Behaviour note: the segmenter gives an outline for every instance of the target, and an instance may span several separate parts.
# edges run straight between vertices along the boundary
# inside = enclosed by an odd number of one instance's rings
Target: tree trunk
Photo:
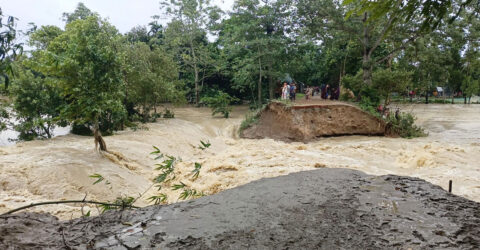
[[[259,58],[259,72],[258,87],[257,85],[258,91],[258,105],[261,106],[262,104],[262,66],[260,56]]]
[[[362,66],[363,72],[363,80],[364,82],[367,86],[371,86],[372,84],[372,73],[373,69],[372,68],[370,58],[369,59],[368,55],[364,55]]]
[[[190,41],[190,47],[193,59],[193,63],[195,82],[195,103],[198,107],[199,103],[199,71],[197,63],[195,50],[192,41]]]
[[[93,131],[92,131],[94,135],[95,149],[98,150],[103,151],[107,151],[106,143],[105,142],[102,137],[101,133],[99,129],[98,119],[97,119],[93,128]]]
[[[51,138],[52,136],[49,129],[50,127],[50,126],[49,124],[46,128],[43,124],[41,126],[45,133],[46,133],[47,137],[47,138]]]
[[[198,69],[196,65],[196,63],[194,67],[195,75],[195,103],[198,107],[199,103],[199,87],[198,85],[199,81],[199,77],[198,73],[199,75]]]
[[[364,14],[364,18],[362,19],[363,25],[363,57],[362,65],[363,73],[363,79],[364,83],[368,86],[372,86],[372,73],[373,69],[371,59],[371,55],[370,40],[367,22],[368,14],[366,11]]]
[[[340,71],[339,78],[339,86],[338,84],[339,88],[340,88],[342,84],[342,81],[343,77],[345,74],[346,61],[348,54],[346,54],[343,61],[343,64]]]
[[[429,104],[428,93],[428,89],[425,94],[426,96],[426,102],[424,103]]]
[[[269,61],[268,70],[269,76],[269,99],[271,100],[275,99],[275,91],[276,87],[273,80],[272,73],[272,63],[273,62]]]

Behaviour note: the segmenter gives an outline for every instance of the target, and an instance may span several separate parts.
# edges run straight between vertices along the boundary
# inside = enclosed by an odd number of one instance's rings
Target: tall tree
[[[76,20],[84,20],[91,16],[97,15],[88,8],[81,2],[80,1],[77,5],[75,10],[71,13],[66,13],[68,12],[63,13],[63,22],[64,20],[67,24],[72,22]]]
[[[350,34],[350,38],[359,43],[362,47],[362,70],[364,83],[368,86],[372,86],[372,73],[375,67],[380,64],[385,64],[412,42],[423,35],[424,31],[418,26],[420,19],[420,14],[419,10],[413,13],[407,22],[397,22],[403,16],[403,12],[389,12],[375,17],[376,13],[364,9],[361,1],[344,1],[342,6],[338,1],[330,0],[319,1],[311,0],[297,0],[297,11],[300,16],[297,18],[301,24],[309,28],[310,32],[317,34],[321,37],[330,35],[339,30]],[[401,1],[391,2],[395,8],[402,8]]]
[[[220,17],[219,13],[220,11],[218,7],[210,5],[209,0],[173,0],[161,2],[167,14],[171,16],[172,20],[168,25],[166,32],[166,37],[168,45],[180,55],[181,63],[190,68],[193,72],[193,78],[195,93],[195,103],[198,104],[200,91],[199,85],[201,81],[201,73],[203,68],[208,62],[209,55],[206,49],[207,41],[206,36],[209,27],[217,21]]]
[[[235,84],[241,87],[245,86],[254,89],[252,83],[256,81],[257,97],[258,104],[262,104],[262,87],[264,78],[268,79],[268,95],[270,99],[274,99],[274,93],[276,86],[276,80],[284,75],[282,64],[289,60],[285,55],[288,44],[294,42],[286,36],[287,18],[289,14],[286,1],[268,1],[246,0],[236,2],[230,18],[223,23],[220,40],[222,45],[226,50],[231,62]]]
[[[100,150],[107,151],[106,146],[100,133],[101,122],[110,122],[114,119],[124,119],[125,111],[121,101],[122,91],[121,63],[117,54],[119,50],[117,43],[118,39],[118,31],[106,21],[95,15],[82,20],[76,20],[66,25],[65,31],[53,40],[48,46],[47,50],[43,52],[43,63],[41,67],[42,73],[56,77],[55,83],[60,89],[67,102],[61,113],[61,117],[71,122],[78,122],[89,125],[95,137],[95,142],[100,144]]]
[[[14,75],[12,64],[18,55],[21,55],[23,51],[23,44],[16,41],[17,35],[17,31],[15,28],[15,22],[16,18],[12,16],[4,16],[1,7],[0,10],[0,77],[2,77],[4,81],[4,87],[6,91],[9,85],[10,79],[9,75]],[[7,21],[3,22],[5,17],[7,17]]]
[[[137,106],[145,122],[149,121],[150,115],[150,111],[154,109],[154,115],[156,115],[156,105],[162,102],[181,103],[184,99],[184,92],[180,89],[183,87],[178,79],[178,67],[174,62],[170,55],[159,49],[151,50],[147,43],[138,42],[124,47],[125,57],[125,61],[123,65],[125,74],[125,81],[128,92],[128,101]]]

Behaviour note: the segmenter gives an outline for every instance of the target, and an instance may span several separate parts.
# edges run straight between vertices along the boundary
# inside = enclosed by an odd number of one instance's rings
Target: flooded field
[[[87,199],[111,200],[118,196],[137,196],[147,190],[146,194],[138,201],[138,205],[148,205],[146,198],[157,193],[155,188],[149,189],[156,174],[154,156],[150,155],[153,145],[158,146],[163,153],[183,158],[176,168],[176,181],[181,181],[190,187],[209,195],[262,178],[275,176],[317,168],[346,168],[359,170],[376,175],[392,174],[419,177],[447,189],[448,180],[453,180],[453,193],[480,202],[480,105],[416,105],[401,105],[402,110],[413,111],[419,118],[416,122],[427,129],[429,136],[424,138],[408,139],[359,136],[352,136],[325,138],[309,143],[289,143],[267,139],[255,140],[238,138],[237,129],[247,111],[247,107],[236,107],[230,119],[211,117],[209,108],[179,108],[175,110],[176,119],[162,120],[135,131],[123,131],[105,138],[108,149],[119,157],[104,157],[94,151],[93,138],[73,135],[59,136],[50,140],[28,142],[0,147],[0,213],[33,202],[68,199],[83,199],[87,193]],[[47,211],[63,219],[80,216],[79,206],[53,205],[30,209],[34,211]],[[94,180],[88,176],[95,173],[103,175],[111,184],[92,184]],[[169,203],[178,201],[180,191],[163,190],[168,196]],[[202,164],[200,175],[195,181],[191,177],[195,161]],[[198,149],[201,140],[209,141],[213,145],[205,150]],[[91,208],[93,214],[98,210]]]

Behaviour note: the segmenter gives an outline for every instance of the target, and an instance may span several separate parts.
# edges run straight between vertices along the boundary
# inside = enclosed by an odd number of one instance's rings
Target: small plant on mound
[[[427,136],[427,134],[422,127],[420,127],[414,124],[416,117],[409,113],[399,113],[396,118],[394,114],[386,118],[387,126],[387,134],[397,135],[404,138],[409,138],[422,137]]]
[[[374,101],[372,101],[369,97],[365,96],[364,96],[358,104],[359,107],[364,111],[376,117],[381,118],[381,116],[377,110],[378,102]]]
[[[260,113],[262,109],[259,109],[248,112],[245,116],[245,118],[242,122],[239,129],[239,133],[241,133],[246,129],[257,123],[258,123],[259,117],[260,117]]]
[[[217,115],[215,114],[219,113],[223,114],[224,118],[229,118],[229,116],[232,110],[230,103],[237,100],[237,98],[232,97],[226,93],[222,92],[223,91],[218,91],[217,95],[216,95],[212,97],[203,97],[200,102],[205,104],[212,109],[212,116]]]
[[[387,125],[386,134],[399,136],[403,138],[411,138],[428,136],[424,129],[414,124],[416,117],[410,113],[400,113],[396,116],[392,114],[386,116],[381,114],[377,109],[380,102],[374,99],[373,101],[367,96],[363,96],[358,104],[359,108],[372,115],[376,117],[385,121]]]
[[[163,118],[168,118],[166,119],[174,118],[175,116],[173,112],[174,111],[169,110],[171,109],[165,108],[163,116]]]

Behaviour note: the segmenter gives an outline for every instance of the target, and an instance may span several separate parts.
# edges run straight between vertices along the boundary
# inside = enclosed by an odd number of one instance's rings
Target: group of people
[[[284,82],[283,86],[281,90],[281,98],[282,100],[286,100],[295,101],[296,97],[296,92],[297,90],[296,83],[293,82],[291,83]]]
[[[323,84],[322,85],[321,87],[313,87],[307,86],[305,93],[306,99],[309,100],[312,96],[319,95],[320,95],[322,99],[327,100],[327,99],[334,100],[338,100],[340,95],[340,87],[335,88],[331,88],[330,85],[326,84],[327,85]]]
[[[311,99],[311,97],[316,95],[320,95],[322,99],[327,100],[327,99],[334,100],[338,100],[340,95],[340,87],[333,88],[328,84],[322,84],[321,87],[317,87],[307,86],[304,91],[305,95],[305,99],[307,100]],[[289,83],[284,81],[281,91],[281,99],[286,100],[295,101],[296,99],[297,86],[295,82]]]
[[[340,96],[340,87],[333,87],[333,88],[328,84],[322,84],[321,89],[320,87],[321,93],[321,98],[326,100],[327,99],[334,100],[338,100]]]

